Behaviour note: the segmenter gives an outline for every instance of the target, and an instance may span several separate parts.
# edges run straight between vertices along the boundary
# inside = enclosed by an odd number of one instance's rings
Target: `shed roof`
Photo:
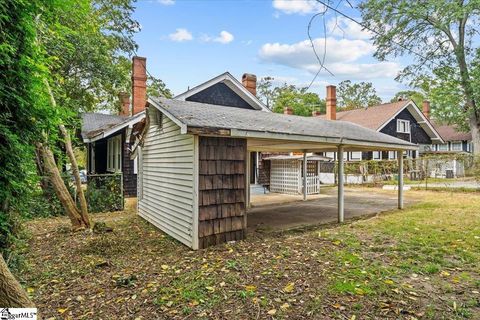
[[[173,120],[182,128],[182,132],[185,133],[192,128],[224,129],[229,131],[229,136],[261,139],[298,141],[336,145],[374,147],[390,150],[401,149],[417,149],[417,145],[375,131],[350,122],[324,120],[316,118],[255,111],[201,103],[160,98],[149,98],[149,103]]]

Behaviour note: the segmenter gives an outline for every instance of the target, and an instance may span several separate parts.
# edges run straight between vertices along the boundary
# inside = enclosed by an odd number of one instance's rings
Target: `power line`
[[[380,36],[382,36],[383,35],[379,32],[373,29],[368,27],[362,23],[355,19],[342,12],[336,8],[333,7],[321,0],[316,0],[316,1],[324,6],[328,9],[332,10],[338,14],[351,21],[357,24],[363,28]],[[428,61],[440,67],[442,65],[440,65],[435,62],[430,60],[426,57],[415,51],[407,47],[401,43],[396,41],[392,39],[391,42],[400,47],[419,57],[424,61]],[[350,5],[351,6],[350,2],[347,1]],[[324,14],[327,11],[325,10]]]

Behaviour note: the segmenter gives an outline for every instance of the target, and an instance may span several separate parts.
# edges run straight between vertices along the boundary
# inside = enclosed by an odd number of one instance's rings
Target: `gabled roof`
[[[82,122],[81,135],[84,143],[93,142],[111,135],[119,131],[128,126],[135,124],[145,118],[145,113],[144,111],[132,116],[124,116],[95,113],[85,113],[81,114]]]
[[[433,124],[435,128],[442,137],[445,142],[450,141],[470,141],[472,140],[472,136],[471,132],[463,132],[459,130],[458,131],[458,127],[454,125],[450,125],[438,124],[436,122],[432,121]]]
[[[351,122],[373,130],[380,131],[385,126],[401,112],[405,109],[408,109],[412,115],[430,137],[433,140],[437,140],[442,141],[441,136],[432,124],[423,114],[412,100],[404,100],[395,102],[382,104],[366,108],[362,108],[345,111],[337,112],[336,117],[337,120]],[[321,118],[325,119],[326,116],[322,114]]]
[[[417,149],[416,145],[394,137],[348,122],[323,120],[311,117],[305,117],[267,112],[258,112],[254,110],[240,109],[201,103],[161,98],[149,98],[148,103],[159,110],[178,125],[181,129],[181,133],[186,133],[193,128],[207,129],[228,130],[228,135],[232,137],[240,137],[258,139],[281,140],[316,143],[322,143],[326,145],[344,145],[352,147],[377,147],[389,150]]]
[[[272,111],[264,104],[254,95],[249,91],[234,77],[228,72],[225,72],[203,83],[192,88],[185,92],[174,97],[174,99],[185,100],[189,97],[205,89],[218,83],[223,83],[226,85],[246,101],[253,107],[258,110],[270,112]]]

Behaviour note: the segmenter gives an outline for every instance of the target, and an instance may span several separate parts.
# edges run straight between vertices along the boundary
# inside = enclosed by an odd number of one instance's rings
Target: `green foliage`
[[[258,96],[266,105],[270,110],[272,108],[272,104],[275,98],[275,93],[273,88],[272,87],[272,82],[275,78],[271,77],[268,76],[266,77],[261,78],[257,85],[257,92]]]
[[[148,74],[147,79],[147,95],[153,97],[162,97],[171,98],[173,97],[173,93],[167,88],[165,83],[160,79],[154,77]]]
[[[377,94],[373,84],[369,82],[352,83],[349,79],[341,82],[338,86],[337,91],[337,103],[340,108],[348,110],[353,109],[360,108],[364,108],[380,104],[382,102],[380,98]]]
[[[129,90],[130,66],[130,61],[124,54],[133,55],[136,50],[137,46],[133,39],[133,34],[139,30],[139,24],[131,17],[134,8],[130,0],[63,0],[45,14],[39,25],[41,32],[40,42],[46,47],[48,59],[48,66],[55,80],[51,85],[58,105],[62,105],[69,110],[78,111],[94,111],[100,109],[116,110],[119,91]],[[54,23],[48,21],[54,17]]]
[[[423,102],[426,98],[425,94],[421,92],[413,90],[404,90],[396,93],[394,97],[389,101],[391,102],[395,102],[399,100],[400,99],[409,99],[413,100],[418,107],[421,108]]]
[[[307,92],[305,88],[301,88],[291,85],[284,84],[282,87],[276,87],[273,91],[274,96],[273,105],[273,111],[279,113],[283,113],[283,109],[290,106],[293,110],[293,114],[303,116],[311,116],[313,111],[319,111],[325,114],[325,107],[326,109],[325,101],[321,99],[316,93]]]
[[[51,5],[50,1],[7,0],[0,4],[0,110],[0,186],[0,251],[6,258],[18,240],[17,235],[20,228],[20,218],[30,209],[27,205],[37,184],[36,171],[34,163],[34,143],[42,136],[42,132],[50,132],[59,119],[56,110],[50,110],[43,80],[49,78],[45,67],[42,48],[37,45],[36,41],[37,35],[34,17],[38,16],[41,12],[41,7],[47,8]]]
[[[85,195],[88,205],[88,210],[93,213],[98,212],[103,212],[123,210],[124,206],[124,200],[121,186],[122,184],[122,174],[112,174],[110,175],[95,175],[89,176],[87,188]]]
[[[378,31],[373,37],[376,50],[375,55],[379,60],[406,55],[413,57],[413,62],[402,71],[397,79],[410,80],[413,87],[422,87],[432,102],[432,113],[434,117],[448,123],[454,123],[466,129],[468,123],[475,137],[479,134],[480,115],[478,103],[480,96],[480,58],[478,50],[477,23],[480,16],[480,1],[449,1],[437,0],[425,1],[403,0],[367,0],[360,4],[362,19],[367,27]],[[480,152],[480,145],[476,145],[475,152]],[[478,140],[474,139],[474,144],[478,144]]]

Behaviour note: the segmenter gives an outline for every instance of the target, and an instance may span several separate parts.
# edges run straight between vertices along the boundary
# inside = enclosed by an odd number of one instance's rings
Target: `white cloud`
[[[215,37],[210,36],[206,34],[203,34],[201,37],[201,41],[206,42],[216,42],[224,44],[227,44],[233,41],[234,39],[234,35],[229,32],[224,30],[220,32],[219,36]]]
[[[224,44],[226,44],[231,42],[234,40],[234,36],[230,33],[227,31],[221,31],[219,37],[217,37],[212,41],[218,42]]]
[[[343,17],[331,18],[327,23],[327,31],[332,35],[338,36],[349,39],[370,39],[373,34],[366,30],[362,30],[362,27],[356,23]]]
[[[372,44],[364,40],[336,39],[329,36],[326,41],[326,46],[327,50],[325,58],[325,65],[336,77],[344,79],[353,79],[394,78],[401,68],[399,64],[394,62],[364,63],[358,61],[362,58],[371,56],[374,52],[374,48]],[[307,71],[313,75],[319,70],[319,64],[314,54],[309,39],[293,44],[267,43],[262,46],[259,52],[259,56],[262,61],[276,64]],[[318,38],[314,40],[315,48],[321,59],[323,58],[325,39]]]
[[[179,42],[188,41],[192,40],[193,38],[192,34],[186,29],[184,28],[178,28],[177,30],[176,28],[176,32],[169,34],[169,38],[173,41]]]
[[[158,2],[159,3],[163,5],[167,5],[168,6],[173,5],[175,4],[175,0],[157,0]]]
[[[274,8],[281,12],[288,14],[293,14],[297,13],[303,15],[315,12],[319,12],[324,10],[324,6],[316,1],[314,0],[273,0],[272,4]]]

